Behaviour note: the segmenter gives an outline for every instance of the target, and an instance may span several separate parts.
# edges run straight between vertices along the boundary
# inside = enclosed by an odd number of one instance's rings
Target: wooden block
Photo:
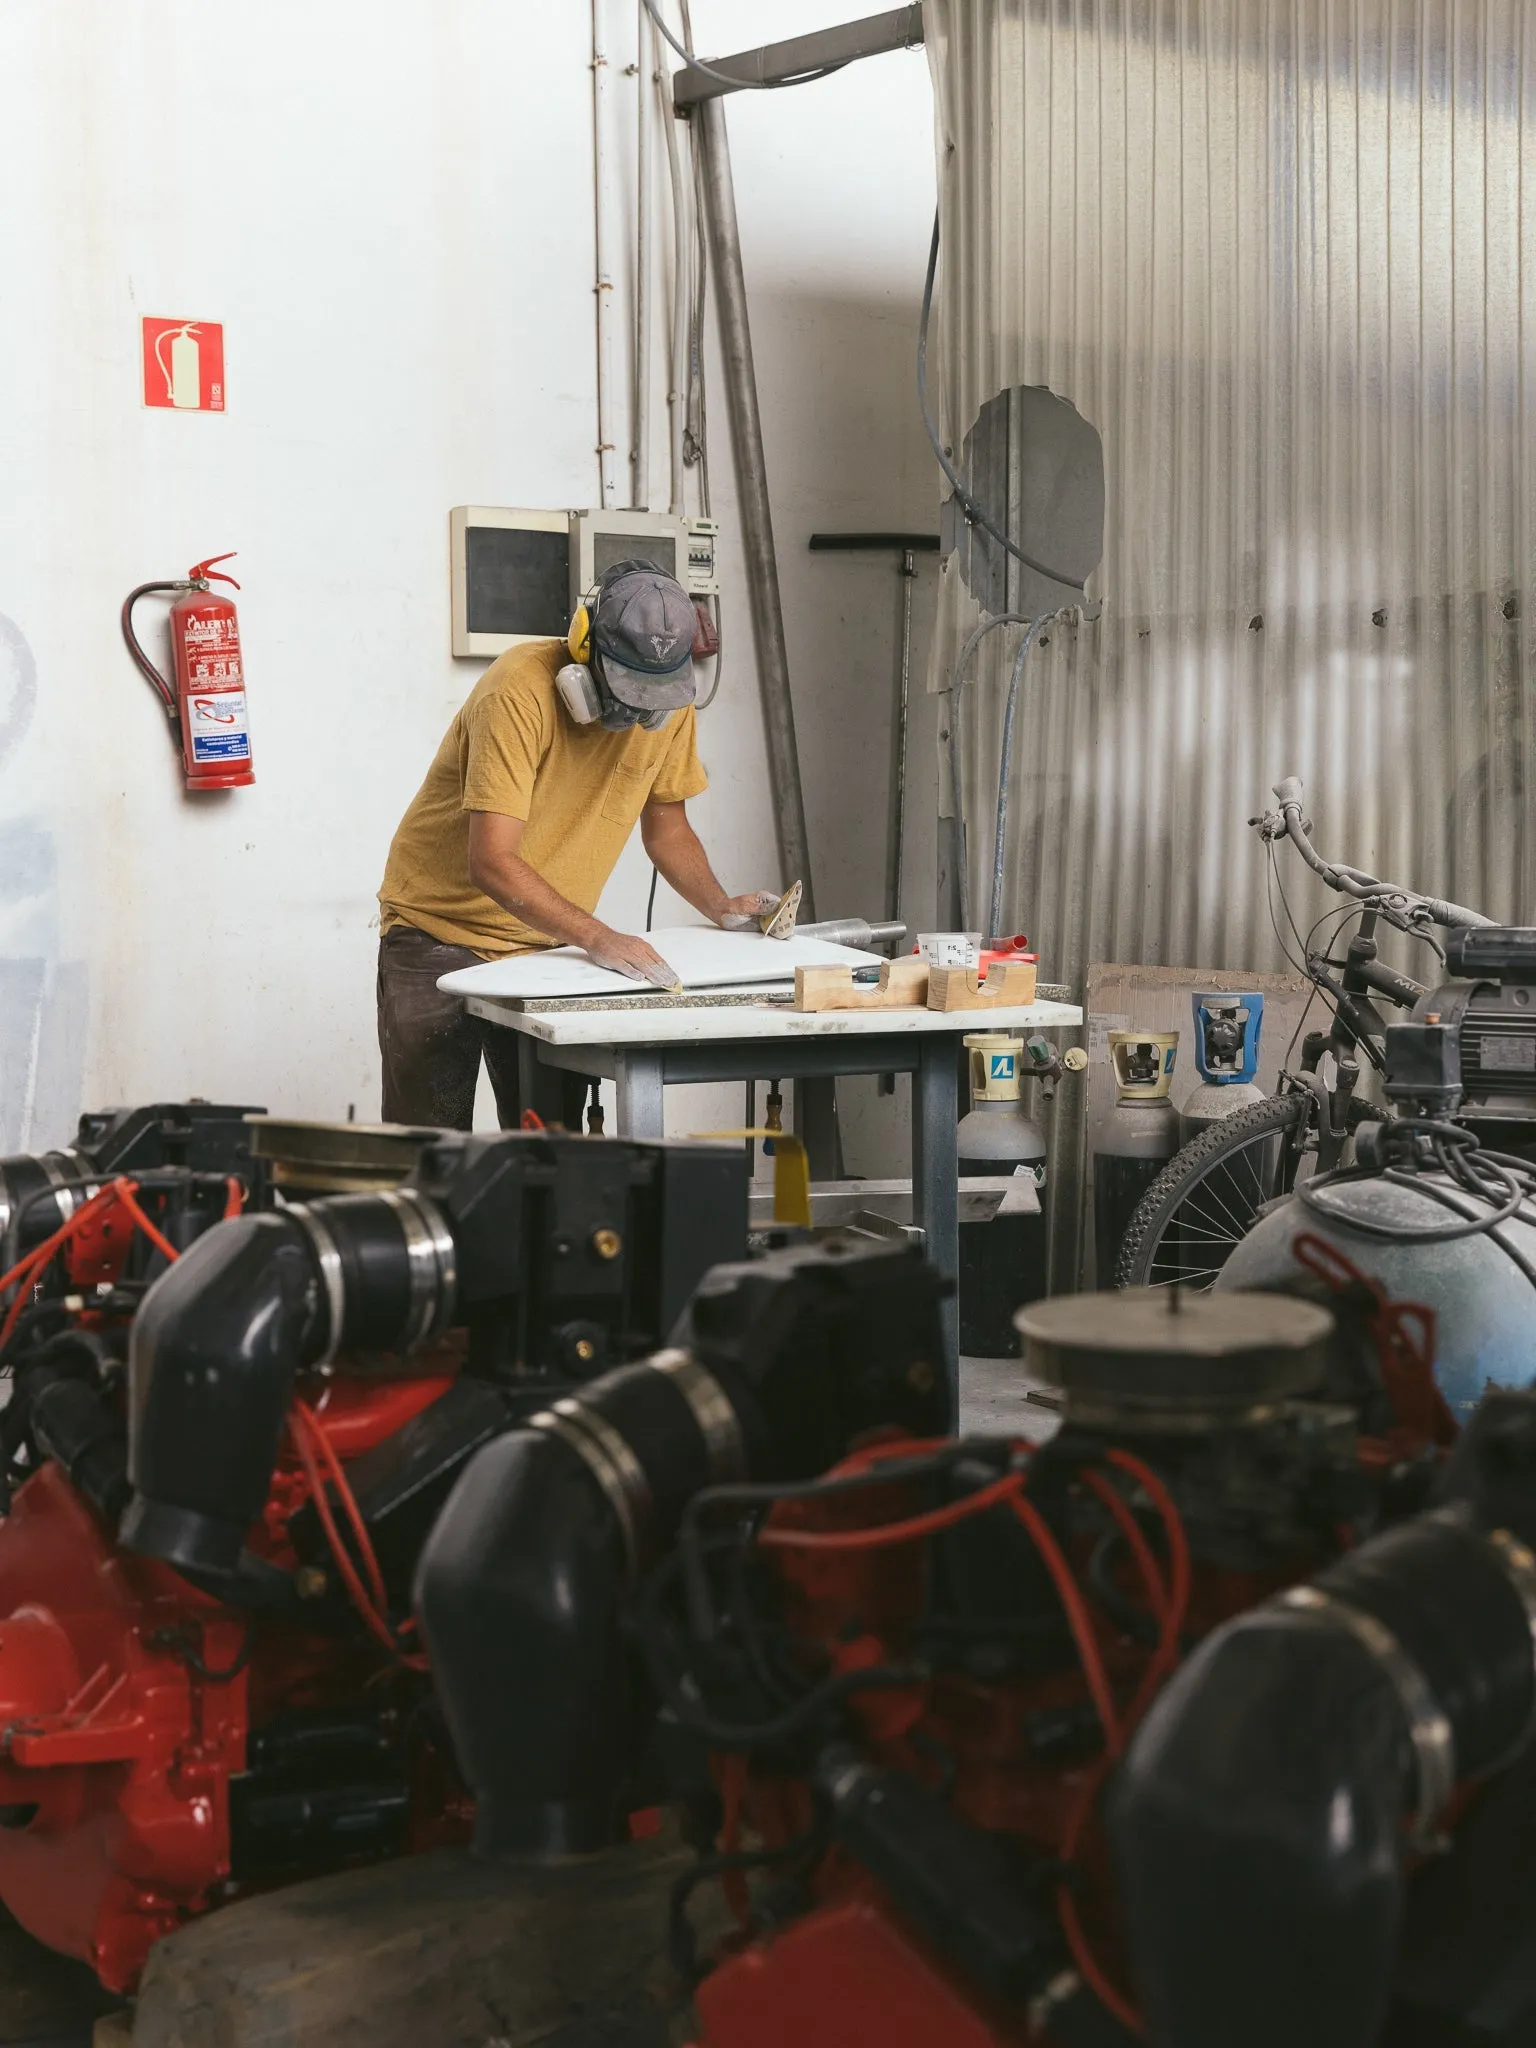
[[[140,1987],[132,2048],[486,2048],[669,2048],[686,2010],[686,1995],[665,1962],[669,1888],[693,1858],[666,1837],[539,1867],[476,1860],[466,1851],[433,1852],[289,1886],[206,1915],[155,1945]],[[726,1922],[717,1886],[702,1888],[693,1910],[704,1951]]]
[[[927,1002],[930,970],[926,962],[914,956],[882,962],[878,985],[855,985],[852,968],[847,966],[801,967],[796,969],[794,1006],[797,1011],[810,1012],[920,1008]]]
[[[984,984],[979,984],[976,972],[972,969],[933,967],[929,973],[927,1005],[929,1010],[943,1013],[1024,1006],[1035,1002],[1037,969],[1033,962],[992,962]]]

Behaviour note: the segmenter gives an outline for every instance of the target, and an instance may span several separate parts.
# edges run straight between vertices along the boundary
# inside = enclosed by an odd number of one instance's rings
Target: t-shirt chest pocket
[[[602,819],[629,827],[637,821],[644,807],[656,773],[655,765],[637,768],[619,762],[612,770],[600,812]]]

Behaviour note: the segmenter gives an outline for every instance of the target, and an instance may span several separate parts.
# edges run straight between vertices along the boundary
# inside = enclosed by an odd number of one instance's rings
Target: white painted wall
[[[7,0],[0,8],[0,988],[0,1149],[58,1141],[82,1106],[190,1093],[258,1100],[310,1117],[375,1114],[374,894],[390,832],[477,668],[448,656],[446,510],[457,502],[586,504],[596,495],[589,26],[582,0],[232,0],[146,0],[127,10],[83,0]],[[738,100],[731,125],[822,910],[879,908],[895,619],[894,569],[882,560],[834,567],[804,551],[812,529],[933,523],[937,494],[911,401],[911,341],[932,200],[930,93],[921,52],[879,59],[814,87]],[[220,797],[186,797],[161,717],[117,637],[117,607],[129,586],[236,547],[258,784]],[[717,375],[712,409],[715,509],[725,523],[727,676],[703,737],[713,783],[694,815],[724,877],[737,888],[778,880],[733,508],[727,423]],[[139,317],[146,312],[225,321],[229,410],[209,417],[144,410],[139,399]],[[699,0],[700,48],[729,49],[857,12],[849,0]],[[648,872],[636,846],[613,879],[603,914],[640,923]],[[654,475],[664,489],[664,344],[658,332]],[[932,787],[920,691],[914,782]],[[635,33],[630,0],[608,0],[616,42]],[[931,824],[916,833],[913,868],[931,874]]]

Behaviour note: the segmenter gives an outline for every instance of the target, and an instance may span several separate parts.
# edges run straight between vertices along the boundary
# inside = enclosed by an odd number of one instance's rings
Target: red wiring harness
[[[102,1187],[77,1206],[65,1223],[0,1278],[0,1297],[14,1287],[16,1292],[0,1328],[0,1351],[7,1344],[35,1286],[50,1262],[89,1224],[98,1224],[109,1210],[120,1209],[171,1263],[180,1255],[147,1214],[137,1199],[138,1183],[121,1176]],[[230,1185],[240,1188],[237,1180]]]
[[[295,1399],[289,1421],[290,1433],[308,1481],[315,1507],[344,1585],[362,1622],[378,1643],[412,1671],[428,1670],[426,1657],[405,1647],[388,1621],[386,1588],[367,1527],[345,1474],[343,1464],[317,1413],[301,1400]],[[328,1482],[335,1490],[363,1563],[361,1573],[343,1537],[326,1491]]]
[[[1030,1533],[1060,1598],[1104,1736],[1103,1758],[1086,1776],[1063,1831],[1060,1861],[1069,1868],[1083,1837],[1101,1785],[1177,1660],[1191,1592],[1191,1557],[1178,1508],[1161,1480],[1141,1459],[1115,1446],[1104,1452],[1106,1462],[1133,1482],[1151,1503],[1163,1527],[1168,1553],[1167,1580],[1129,1502],[1108,1474],[1088,1468],[1081,1477],[1124,1535],[1158,1629],[1158,1640],[1124,1716],[1118,1713],[1089,1605],[1053,1532],[1025,1493],[1026,1472],[1016,1469],[943,1507],[897,1521],[847,1531],[807,1531],[769,1526],[758,1533],[760,1545],[818,1552],[868,1551],[923,1539],[1005,1503]],[[1057,1894],[1061,1923],[1078,1971],[1108,2011],[1131,2031],[1143,2032],[1140,2014],[1108,1978],[1091,1949],[1072,1891],[1063,1883]],[[885,1459],[910,1457],[941,1447],[937,1442],[904,1440],[879,1444],[843,1461],[829,1477],[858,1473]],[[1018,1440],[1011,1446],[1016,1458],[1028,1459],[1033,1446]]]
[[[378,1642],[411,1669],[426,1670],[426,1658],[404,1647],[387,1620],[387,1595],[376,1554],[339,1456],[320,1418],[303,1401],[295,1401],[289,1428],[340,1576],[365,1626]],[[13,1287],[17,1290],[0,1330],[0,1351],[8,1341],[35,1285],[50,1262],[89,1224],[98,1224],[108,1210],[119,1209],[172,1264],[181,1256],[137,1200],[138,1183],[121,1177],[104,1186],[78,1206],[66,1222],[0,1278],[0,1297]],[[333,1486],[363,1562],[361,1575],[335,1518],[326,1487]],[[246,1191],[236,1177],[227,1177],[223,1221],[241,1214]]]

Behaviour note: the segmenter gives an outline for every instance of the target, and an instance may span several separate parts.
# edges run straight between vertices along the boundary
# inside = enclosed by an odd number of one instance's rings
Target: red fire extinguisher
[[[254,782],[237,613],[233,602],[210,589],[214,582],[240,587],[233,577],[218,572],[213,565],[234,556],[230,552],[193,565],[184,581],[145,583],[129,593],[121,612],[122,631],[131,656],[160,699],[181,746],[187,787],[194,790],[240,787]],[[153,593],[175,593],[170,615],[175,683],[173,687],[148,658],[133,632],[132,611],[139,599]]]

